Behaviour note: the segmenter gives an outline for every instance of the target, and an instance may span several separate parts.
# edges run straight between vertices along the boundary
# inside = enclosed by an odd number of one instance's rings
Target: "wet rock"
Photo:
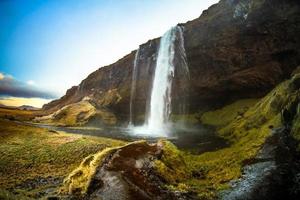
[[[83,161],[78,169],[73,172],[69,176],[64,182],[64,188],[61,192],[62,196],[67,195],[66,198],[72,197],[77,198],[92,199],[115,200],[120,200],[137,199],[141,200],[158,199],[186,199],[184,194],[167,190],[164,185],[164,181],[155,169],[155,161],[160,158],[162,151],[162,147],[160,143],[149,144],[144,141],[137,141],[121,147],[111,149],[101,154],[101,159],[98,159],[99,155],[90,156]],[[84,178],[88,176],[90,178]]]
[[[273,130],[273,135],[267,139],[265,144],[257,156],[251,162],[247,163],[243,170],[243,174],[240,179],[231,182],[231,189],[221,192],[220,199],[225,200],[264,200],[299,199],[300,195],[299,190],[299,182],[297,176],[300,171],[299,154],[295,149],[297,142],[290,136],[290,130],[284,128]]]
[[[299,17],[300,9],[299,0],[244,0],[240,1],[222,0],[217,4],[213,5],[198,18],[181,25],[184,29],[185,48],[190,72],[189,91],[180,90],[182,81],[175,77],[180,77],[180,72],[175,72],[174,88],[172,90],[173,111],[175,112],[180,102],[184,99],[188,99],[189,113],[217,108],[241,98],[253,98],[262,97],[281,81],[287,78],[300,63],[300,39],[297,35],[300,31]],[[65,96],[44,106],[44,112],[52,112],[69,104],[79,101],[88,95],[95,104],[104,105],[114,113],[120,121],[128,121],[130,92],[131,85],[133,64],[136,51],[135,50],[115,63],[101,68],[91,74],[77,86],[68,90]],[[159,42],[158,38],[141,45],[140,50],[139,66],[137,82],[136,98],[134,102],[135,108],[135,116],[142,116],[146,111],[156,59]],[[103,99],[106,99],[104,104]]]

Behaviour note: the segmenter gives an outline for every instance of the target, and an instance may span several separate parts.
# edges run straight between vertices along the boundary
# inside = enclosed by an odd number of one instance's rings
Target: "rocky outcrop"
[[[235,199],[236,200],[262,200],[299,199],[300,195],[300,185],[299,174],[300,176],[299,147],[300,138],[299,135],[299,117],[300,99],[299,86],[300,75],[297,69],[293,74],[294,74],[289,81],[281,83],[281,89],[284,93],[280,92],[280,84],[272,96],[267,97],[271,102],[270,106],[264,105],[260,110],[271,108],[278,113],[281,111],[281,127],[275,129],[271,126],[272,132],[256,156],[252,159],[244,160],[243,174],[239,179],[230,182],[231,189],[220,192],[220,199],[227,200]],[[259,119],[253,122],[258,123]]]
[[[96,154],[89,156],[82,161],[81,165],[70,174],[65,180],[60,192],[62,198],[95,199],[118,200],[132,200],[137,199],[141,200],[160,199],[186,199],[180,192],[170,191],[164,185],[164,180],[155,168],[157,160],[160,160],[163,155],[164,145],[167,143],[162,141],[153,144],[149,144],[145,141],[136,141],[120,147],[108,148]]]
[[[300,3],[296,0],[222,0],[217,4],[213,5],[209,9],[204,11],[200,17],[184,24],[180,24],[184,29],[185,48],[190,72],[189,91],[180,90],[180,71],[175,71],[175,82],[172,94],[173,98],[173,106],[177,107],[182,98],[188,99],[189,112],[193,113],[219,107],[242,98],[262,97],[281,81],[287,78],[290,74],[300,63],[300,39],[297,35],[300,31]],[[103,98],[112,100],[104,107],[114,113],[118,113],[117,118],[122,121],[128,120],[129,106],[133,64],[136,52],[135,50],[112,65],[102,67],[91,74],[77,86],[70,89],[65,96],[48,104],[43,107],[45,111],[52,112],[64,106],[78,101],[87,96],[91,97],[96,106],[103,107],[101,103]],[[159,42],[158,38],[141,45],[138,60],[138,75],[136,95],[134,101],[135,109],[135,116],[143,115],[147,108],[157,53]],[[110,95],[110,91],[118,91],[118,100],[105,97]]]
[[[296,146],[297,142],[291,137],[290,130],[286,128],[280,128],[272,131],[272,135],[268,139],[258,154],[254,159],[248,161],[244,167],[242,177],[239,179],[231,182],[231,189],[224,191],[220,194],[220,199],[225,200],[278,200],[285,199],[290,200],[299,199],[300,195],[300,188],[299,190],[300,182],[299,177],[300,171],[299,154],[296,150]]]
[[[263,95],[288,76],[299,63],[300,59],[299,49],[300,41],[295,34],[299,31],[299,2],[286,0],[282,1],[274,0],[243,0],[239,1],[229,0],[224,0],[205,11],[199,19],[189,22],[185,26],[185,36],[187,56],[191,74],[191,89],[190,93],[191,105],[192,110],[198,109],[202,107],[220,104],[237,99],[248,97],[259,97]],[[248,7],[244,15],[237,15],[237,10],[242,7]]]
[[[84,98],[83,100],[78,102],[69,104],[59,109],[51,114],[40,117],[36,117],[32,120],[35,122],[51,125],[60,126],[73,126],[94,125],[95,123],[99,124],[103,126],[111,126],[116,125],[117,119],[115,115],[104,108],[100,109],[96,109],[96,107],[92,104],[88,98]],[[109,97],[114,98],[116,97],[113,94]],[[103,100],[105,104],[105,97]]]

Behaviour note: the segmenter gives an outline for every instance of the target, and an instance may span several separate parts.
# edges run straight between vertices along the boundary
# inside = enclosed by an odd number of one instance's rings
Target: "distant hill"
[[[13,106],[9,106],[2,104],[0,104],[0,108],[7,108],[14,109],[17,108]]]
[[[38,108],[28,105],[24,105],[17,107],[17,109],[24,110],[40,110],[40,108]]]
[[[0,108],[14,109],[25,110],[29,110],[33,111],[36,110],[40,110],[40,108],[37,108],[33,106],[27,105],[23,105],[18,107],[16,106],[9,106],[2,104],[0,104]]]

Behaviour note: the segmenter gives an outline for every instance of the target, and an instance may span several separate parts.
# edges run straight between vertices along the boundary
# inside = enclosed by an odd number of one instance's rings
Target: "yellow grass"
[[[48,179],[50,177],[58,178],[61,180],[79,165],[83,158],[91,154],[93,154],[107,147],[119,146],[125,144],[122,141],[98,137],[69,134],[62,132],[53,132],[45,129],[27,126],[4,120],[0,120],[0,189],[15,189],[17,185],[21,184],[27,181],[33,181],[42,178]],[[14,191],[34,198],[40,190],[44,190],[48,188],[56,188],[60,186],[50,183],[45,186],[34,188],[32,191],[25,188],[21,190]]]

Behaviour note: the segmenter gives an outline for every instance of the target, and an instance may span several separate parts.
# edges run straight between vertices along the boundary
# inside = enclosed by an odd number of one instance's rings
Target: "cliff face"
[[[200,18],[190,22],[185,25],[186,29],[185,35],[186,47],[189,65],[191,72],[191,102],[193,110],[205,105],[220,104],[225,102],[247,97],[257,97],[263,95],[281,81],[286,78],[299,63],[300,59],[299,48],[300,42],[299,37],[296,36],[299,31],[299,2],[286,0],[282,1],[276,0],[257,0],[231,1],[227,0],[213,6],[202,14]]]
[[[189,91],[179,90],[180,82],[180,74],[176,70],[173,93],[174,107],[184,98],[188,99],[189,112],[192,113],[218,107],[238,99],[263,96],[282,80],[286,79],[295,68],[300,65],[300,39],[298,35],[300,31],[300,2],[295,0],[222,0],[217,4],[213,5],[209,9],[204,11],[200,17],[184,24],[180,24],[184,29],[185,49],[190,72]],[[65,96],[42,107],[45,111],[52,112],[69,104],[79,101],[88,95],[96,107],[103,107],[118,114],[119,119],[128,120],[133,65],[136,51],[129,54],[115,63],[101,68],[91,74],[77,86],[68,90]],[[136,93],[134,101],[136,116],[145,112],[147,102],[151,89],[151,85],[159,44],[159,38],[150,41],[140,46],[138,61],[138,73]],[[104,104],[102,99],[108,99]]]

